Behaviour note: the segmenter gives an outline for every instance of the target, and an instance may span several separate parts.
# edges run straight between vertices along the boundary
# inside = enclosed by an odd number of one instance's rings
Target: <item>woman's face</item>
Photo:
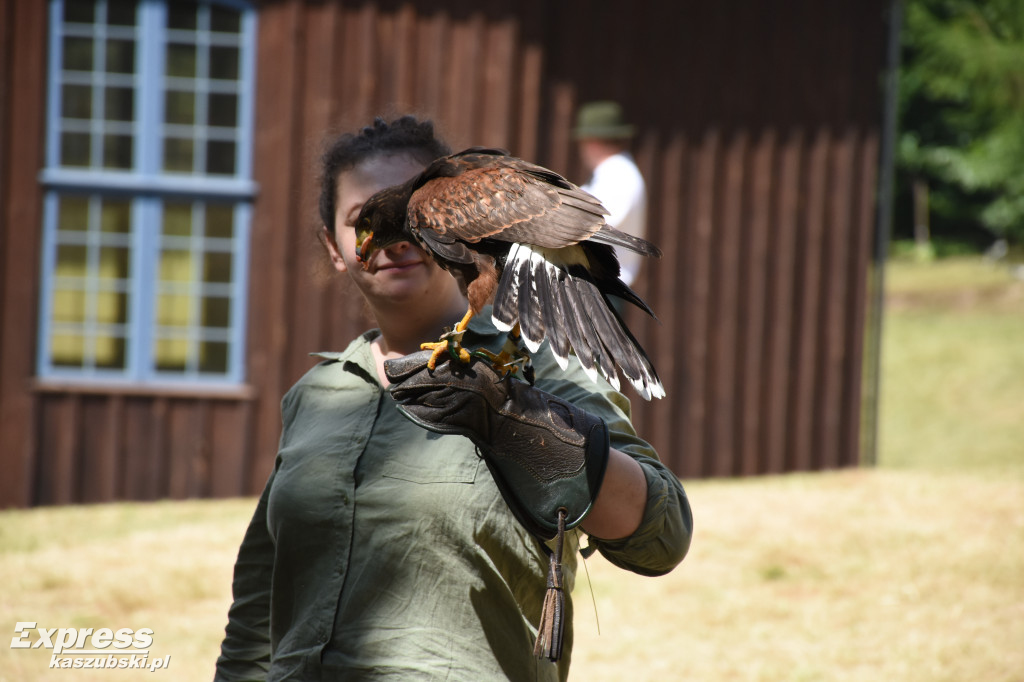
[[[401,242],[375,252],[365,264],[356,260],[356,238],[354,223],[365,201],[379,190],[402,183],[423,170],[424,165],[408,154],[399,153],[372,156],[338,176],[334,235],[325,241],[336,271],[348,273],[373,308],[381,306],[409,304],[422,305],[428,297],[436,302],[458,288],[454,279],[437,265],[421,248],[409,242]]]

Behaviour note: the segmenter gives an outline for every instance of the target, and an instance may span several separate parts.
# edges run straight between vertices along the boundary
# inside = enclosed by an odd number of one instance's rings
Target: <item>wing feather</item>
[[[519,244],[513,244],[508,256],[506,264],[501,275],[492,308],[492,322],[499,331],[507,332],[511,330],[518,321],[518,304],[517,300],[518,288],[518,268],[514,266],[518,257]]]
[[[542,264],[543,270],[536,279],[538,287],[538,297],[542,310],[549,345],[559,367],[563,370],[567,368],[570,343],[565,330],[565,318],[561,306],[561,298],[558,293],[560,269],[543,259]]]
[[[542,257],[526,248],[529,256],[517,264],[519,268],[518,314],[522,339],[527,348],[532,352],[536,352],[544,339],[545,333],[545,326],[543,318],[543,312],[540,304],[537,280],[543,274],[537,271],[541,265]]]

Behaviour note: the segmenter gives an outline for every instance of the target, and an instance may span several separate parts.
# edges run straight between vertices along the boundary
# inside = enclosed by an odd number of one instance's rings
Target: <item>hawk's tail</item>
[[[509,253],[494,301],[492,320],[499,329],[509,331],[518,321],[524,342],[529,350],[536,351],[546,337],[557,361],[563,369],[567,366],[570,349],[575,353],[586,373],[595,380],[599,372],[617,391],[620,387],[619,372],[646,399],[665,397],[664,388],[648,356],[626,326],[585,267],[558,258],[560,250],[533,248],[515,243]]]

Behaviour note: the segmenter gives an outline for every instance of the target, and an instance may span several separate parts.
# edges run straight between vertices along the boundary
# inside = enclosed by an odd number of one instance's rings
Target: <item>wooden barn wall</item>
[[[280,397],[311,364],[310,351],[341,348],[370,324],[359,297],[331,272],[316,240],[316,159],[326,132],[348,130],[379,115],[412,112],[435,118],[453,147],[496,144],[583,182],[569,133],[577,104],[590,99],[618,98],[639,130],[633,151],[648,182],[651,237],[666,254],[646,267],[637,288],[658,314],[659,322],[629,316],[664,380],[669,398],[648,405],[632,394],[636,423],[675,471],[686,478],[829,468],[857,464],[865,272],[872,226],[883,47],[883,0],[640,3],[584,2],[454,2],[266,1],[260,7],[255,163],[259,190],[253,219],[247,390],[215,397],[140,391],[115,393],[33,385],[41,192],[36,179],[42,160],[45,4],[0,0],[0,203],[2,272],[0,363],[0,506],[252,494],[260,491],[276,455]]]

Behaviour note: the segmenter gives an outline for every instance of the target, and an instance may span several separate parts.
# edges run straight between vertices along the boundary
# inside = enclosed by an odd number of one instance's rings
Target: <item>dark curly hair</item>
[[[381,117],[375,118],[374,122],[355,133],[346,133],[330,141],[320,160],[321,173],[319,205],[321,223],[333,233],[336,211],[337,182],[339,174],[351,169],[363,161],[378,154],[407,153],[425,165],[437,158],[452,153],[448,145],[435,134],[433,122],[426,120],[421,121],[408,114],[388,123]]]

